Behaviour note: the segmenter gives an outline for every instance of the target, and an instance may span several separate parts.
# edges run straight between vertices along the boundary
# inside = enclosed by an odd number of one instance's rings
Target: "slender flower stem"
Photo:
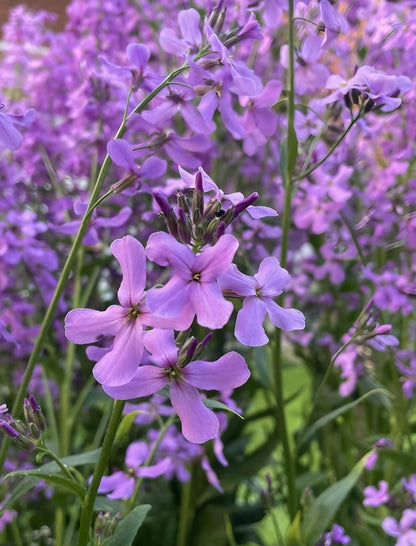
[[[282,225],[282,232],[280,260],[282,267],[285,267],[287,260],[288,245],[290,225],[290,213],[292,193],[292,177],[295,162],[293,156],[297,152],[293,149],[296,144],[294,126],[294,33],[293,0],[289,0],[289,35],[288,86],[287,132],[285,168],[283,172],[285,195]],[[294,518],[298,509],[298,504],[295,487],[295,470],[294,459],[291,452],[285,412],[283,388],[281,330],[277,328],[275,338],[273,359],[274,387],[274,393],[276,401],[276,419],[280,430],[287,481],[288,497],[288,510],[291,518]]]
[[[38,361],[48,332],[52,323],[59,300],[65,288],[74,265],[83,238],[88,230],[91,220],[93,211],[100,201],[99,196],[104,181],[112,162],[111,157],[107,154],[103,162],[94,187],[91,194],[88,207],[81,222],[79,230],[75,238],[59,279],[50,303],[48,307],[32,352],[27,365],[12,411],[14,414],[18,413],[21,409],[28,385],[33,374],[34,368]],[[127,124],[132,114],[141,112],[153,98],[177,76],[183,72],[189,66],[186,62],[182,66],[172,72],[141,101],[127,117],[125,116],[114,138],[119,139],[123,137],[127,129]],[[0,475],[2,472],[10,442],[10,438],[6,436],[3,441],[0,451]],[[200,57],[207,53],[201,52]]]
[[[345,138],[362,114],[360,112],[356,117],[352,119],[348,126],[342,134],[333,144],[329,149],[325,156],[315,163],[310,167],[302,171],[297,175],[293,178],[293,182],[301,180],[310,174],[326,161],[328,158]]]
[[[114,400],[113,411],[108,426],[101,450],[100,456],[96,465],[91,483],[84,500],[81,513],[78,546],[87,546],[90,536],[90,531],[94,506],[95,501],[97,494],[98,488],[105,471],[112,452],[112,448],[116,434],[121,418],[125,402]]]
[[[157,450],[167,431],[176,418],[176,414],[172,414],[166,421],[161,428],[158,437],[153,445],[148,457],[142,466],[145,467],[150,466],[152,463],[156,454]],[[133,492],[129,499],[127,506],[127,511],[129,512],[133,509],[144,478],[140,476],[137,481]]]

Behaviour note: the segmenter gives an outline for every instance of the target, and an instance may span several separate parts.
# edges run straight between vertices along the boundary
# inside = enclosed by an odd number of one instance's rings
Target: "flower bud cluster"
[[[24,412],[25,420],[14,419],[11,414],[6,413],[4,418],[0,418],[0,427],[4,433],[16,442],[19,446],[28,451],[32,451],[36,448],[37,442],[41,441],[42,434],[46,429],[46,421],[41,409],[33,395],[30,395],[29,398],[25,398],[24,403]],[[3,405],[2,414],[8,409]]]
[[[214,245],[225,232],[226,227],[241,213],[258,199],[258,193],[254,192],[246,198],[224,210],[221,201],[215,196],[207,202],[204,201],[204,191],[202,183],[202,174],[198,171],[195,176],[195,187],[191,204],[183,192],[177,192],[177,209],[175,213],[164,194],[159,191],[153,192],[153,196],[160,208],[170,234],[183,244],[193,244],[199,246],[207,244]]]
[[[113,515],[109,512],[104,513],[100,512],[97,516],[94,527],[94,546],[100,546],[105,543],[107,539],[113,536],[116,527],[120,518],[120,512]]]

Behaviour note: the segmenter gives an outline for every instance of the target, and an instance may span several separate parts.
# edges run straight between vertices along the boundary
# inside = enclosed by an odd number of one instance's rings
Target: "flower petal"
[[[204,405],[196,388],[188,383],[181,381],[173,381],[171,384],[170,395],[172,404],[182,423],[182,433],[186,440],[193,443],[203,443],[213,438],[217,435],[219,427],[219,423],[214,413]]]
[[[225,300],[219,287],[216,282],[206,282],[202,283],[196,282],[192,282],[189,286],[189,298],[196,314],[198,323],[202,326],[212,329],[222,328],[228,321],[233,309],[233,305],[230,301]]]
[[[162,288],[154,288],[148,291],[147,296],[147,303],[151,312],[160,317],[177,317],[181,314],[189,298],[189,289],[190,283],[186,282],[179,277],[175,276]]]
[[[264,302],[266,306],[268,315],[269,315],[270,319],[274,325],[283,330],[288,331],[304,329],[305,325],[305,318],[302,312],[296,309],[285,309],[276,304],[271,298],[264,298]]]
[[[174,237],[169,234],[162,232],[155,232],[149,237],[146,249],[147,256],[149,260],[153,261],[162,266],[171,266],[174,273],[186,280],[191,280],[191,270],[195,260],[195,256],[191,249],[187,246],[178,242]]]
[[[150,57],[150,50],[144,44],[138,43],[132,43],[128,45],[126,50],[128,58],[132,66],[137,67],[142,71],[145,67]]]
[[[236,266],[232,264],[224,275],[220,276],[218,280],[218,283],[222,291],[231,292],[239,296],[244,296],[255,295],[255,290],[256,282],[254,278],[244,274],[240,272]]]
[[[134,173],[138,171],[138,167],[134,159],[134,155],[130,144],[126,140],[122,139],[118,139],[109,141],[107,145],[107,151],[113,161],[118,165]]]
[[[113,349],[97,362],[93,370],[93,375],[98,382],[109,386],[118,386],[127,384],[133,378],[142,358],[144,348],[142,339],[143,335],[142,331],[143,327],[139,320],[135,320],[124,325],[118,332],[115,338]]]
[[[225,234],[221,237],[214,246],[206,248],[196,258],[193,267],[193,272],[201,272],[201,281],[206,282],[215,280],[221,275],[227,272],[239,245],[237,240],[234,236]]]
[[[260,346],[264,345],[269,341],[262,325],[266,314],[266,307],[263,301],[259,298],[255,296],[249,296],[244,299],[242,307],[237,316],[235,328],[235,337],[243,344],[252,347]]]
[[[250,376],[250,372],[243,357],[236,352],[232,351],[224,355],[215,362],[195,361],[189,364],[182,370],[183,376],[187,382],[200,389],[221,391],[235,388],[244,384]]]
[[[163,370],[156,366],[147,365],[143,365],[138,367],[132,380],[126,384],[112,387],[105,384],[102,385],[103,390],[111,397],[118,400],[128,400],[152,394],[158,391],[168,384],[168,380],[166,375]]]
[[[281,267],[277,258],[273,257],[268,257],[262,261],[259,267],[258,273],[253,276],[258,282],[261,287],[262,295],[273,297],[280,295],[290,280],[290,276],[286,269]]]
[[[146,349],[151,353],[153,361],[162,367],[169,367],[177,364],[178,353],[178,349],[175,343],[174,332],[171,330],[154,329],[144,334],[144,344]]]
[[[124,307],[128,308],[138,303],[142,296],[145,287],[146,279],[146,256],[143,246],[133,237],[128,235],[120,239],[115,240],[111,245],[111,251],[118,261],[121,267],[123,278],[118,293],[118,297],[120,302]]]
[[[66,316],[65,321],[65,334],[68,340],[76,344],[80,344],[93,343],[104,337],[115,335],[119,329],[123,326],[125,317],[125,311],[121,306],[113,305],[104,311],[97,311],[92,309],[84,308],[71,310]]]

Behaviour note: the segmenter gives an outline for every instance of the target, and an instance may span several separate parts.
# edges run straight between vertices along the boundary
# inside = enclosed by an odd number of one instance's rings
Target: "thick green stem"
[[[81,513],[78,546],[87,546],[90,536],[91,525],[95,501],[99,485],[106,469],[110,458],[114,441],[121,418],[125,402],[123,401],[114,401],[113,410],[101,450],[99,458],[96,465],[91,483],[84,500]]]
[[[295,164],[296,144],[294,129],[294,35],[293,12],[293,0],[289,0],[289,44],[288,83],[287,133],[285,167],[283,171],[285,195],[282,225],[282,232],[280,260],[282,267],[286,266],[290,225],[290,213],[292,194],[292,177]],[[290,445],[285,413],[282,365],[281,331],[277,328],[275,337],[273,365],[274,381],[274,393],[276,401],[276,417],[280,430],[287,481],[288,499],[288,510],[291,518],[294,518],[298,509],[298,502],[295,487],[295,467]]]

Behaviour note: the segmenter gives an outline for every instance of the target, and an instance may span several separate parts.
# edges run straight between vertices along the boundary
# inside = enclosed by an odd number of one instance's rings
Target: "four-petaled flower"
[[[243,305],[237,316],[235,330],[235,336],[242,343],[249,346],[259,346],[264,345],[269,341],[262,324],[267,313],[273,324],[279,328],[286,331],[303,329],[305,325],[304,315],[299,310],[293,309],[284,309],[274,302],[273,298],[281,294],[291,278],[289,273],[281,267],[277,259],[273,257],[268,257],[261,262],[258,273],[251,277],[242,273],[233,265],[219,280],[220,288],[229,296],[244,296]]]
[[[219,428],[219,422],[212,410],[205,406],[197,389],[223,391],[236,388],[244,384],[247,380],[250,373],[243,357],[235,352],[230,352],[213,362],[209,362],[196,360],[183,367],[178,366],[178,349],[175,344],[173,331],[154,329],[144,334],[144,345],[151,354],[151,360],[157,365],[142,365],[138,367],[132,380],[126,385],[110,387],[103,384],[104,391],[111,397],[116,399],[127,400],[150,395],[170,384],[170,398],[173,406],[181,421],[183,436],[189,441],[195,443],[203,443],[217,436]]]

